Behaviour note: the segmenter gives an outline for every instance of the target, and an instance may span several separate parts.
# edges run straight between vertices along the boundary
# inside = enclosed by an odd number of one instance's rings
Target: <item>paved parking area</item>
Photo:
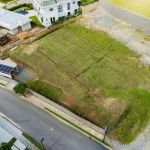
[[[18,70],[18,73],[13,73],[14,77],[15,75],[14,80],[15,80],[19,82],[26,82],[34,78],[35,76],[35,74],[30,71],[26,69],[21,66],[17,66]]]

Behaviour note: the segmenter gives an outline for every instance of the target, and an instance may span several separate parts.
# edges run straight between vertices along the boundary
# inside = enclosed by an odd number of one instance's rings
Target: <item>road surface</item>
[[[91,139],[86,136],[75,129],[65,124],[57,119],[49,113],[33,104],[27,101],[14,93],[14,92],[1,87],[0,88],[0,112],[6,116],[18,125],[23,131],[29,135],[38,142],[40,143],[40,139],[44,138],[43,144],[47,150],[106,150],[108,149],[104,147],[98,143]]]

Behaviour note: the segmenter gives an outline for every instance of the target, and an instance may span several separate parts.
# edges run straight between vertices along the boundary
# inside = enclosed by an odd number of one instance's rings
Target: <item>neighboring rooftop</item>
[[[58,3],[65,2],[66,1],[70,1],[68,0],[36,0],[39,5],[45,7],[45,6],[56,5]]]
[[[0,75],[7,77],[12,78],[11,73],[13,71],[18,72],[17,65],[17,64],[12,62],[1,60],[0,61]]]
[[[27,23],[31,22],[31,20],[27,17],[23,15],[18,14],[14,12],[10,11],[0,8],[0,26],[5,27],[3,28],[13,29]]]

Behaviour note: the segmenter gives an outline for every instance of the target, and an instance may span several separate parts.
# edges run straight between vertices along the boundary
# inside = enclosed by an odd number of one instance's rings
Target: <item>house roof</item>
[[[21,14],[20,14],[10,11],[0,8],[0,26],[4,26],[3,27],[11,30],[23,25],[30,22],[32,21],[27,17]]]
[[[59,3],[64,2],[71,1],[69,0],[36,0],[40,6],[44,6],[42,7],[48,6],[55,5]]]
[[[18,71],[17,66],[17,64],[12,62],[1,60],[0,61],[0,75],[5,76],[11,78],[12,78],[11,73],[13,71]]]

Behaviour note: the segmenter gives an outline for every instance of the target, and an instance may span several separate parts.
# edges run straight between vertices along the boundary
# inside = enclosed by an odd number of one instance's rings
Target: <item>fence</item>
[[[132,26],[136,29],[138,29],[144,32],[145,33],[150,35],[150,18],[148,18],[139,14],[133,12],[118,6],[106,1],[107,0],[100,0],[99,5],[99,7],[107,12],[107,13],[116,18],[123,21]]]

